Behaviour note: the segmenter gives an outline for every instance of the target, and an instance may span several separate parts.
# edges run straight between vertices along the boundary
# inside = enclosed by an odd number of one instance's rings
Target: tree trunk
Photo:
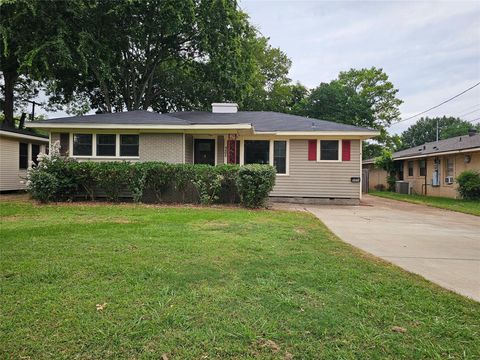
[[[3,126],[9,128],[14,128],[14,86],[18,76],[15,71],[6,71],[3,73],[4,77],[4,92],[5,96],[4,113],[4,119]]]

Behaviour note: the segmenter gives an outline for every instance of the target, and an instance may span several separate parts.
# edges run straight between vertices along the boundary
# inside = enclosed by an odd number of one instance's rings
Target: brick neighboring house
[[[475,170],[480,171],[480,135],[474,130],[470,130],[469,134],[424,144],[394,153],[393,158],[397,168],[397,178],[410,183],[410,193],[455,198],[459,196],[455,179],[460,173],[466,170]],[[373,159],[363,161],[363,168],[368,169],[369,189],[374,189],[379,185],[387,186],[386,181],[387,173],[383,170],[374,168]]]
[[[276,184],[271,194],[276,200],[333,203],[358,203],[361,195],[362,140],[377,136],[378,132],[370,129],[298,116],[272,112],[238,111],[236,104],[218,103],[212,105],[212,112],[182,112],[163,114],[146,111],[135,111],[51,119],[27,123],[28,127],[44,129],[50,133],[50,143],[59,141],[63,153],[80,161],[88,160],[99,161],[162,161],[172,163],[194,163],[215,165],[227,163],[246,164],[254,163],[269,164],[277,168]]]
[[[27,172],[27,168],[37,161],[37,157],[39,153],[44,153],[48,145],[48,138],[39,135],[27,130],[0,128],[0,191],[5,191],[22,190],[26,188],[25,179]]]

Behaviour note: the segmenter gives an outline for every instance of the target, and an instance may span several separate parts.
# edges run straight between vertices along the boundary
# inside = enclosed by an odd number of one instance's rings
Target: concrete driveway
[[[361,249],[419,275],[446,288],[474,299],[480,302],[480,217],[397,201],[384,199],[366,195],[361,206],[306,206],[307,210],[314,214],[338,236],[345,241]]]

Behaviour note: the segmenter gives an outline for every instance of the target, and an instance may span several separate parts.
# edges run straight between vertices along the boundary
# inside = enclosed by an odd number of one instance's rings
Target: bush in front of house
[[[237,185],[242,205],[249,208],[256,208],[265,206],[267,200],[270,192],[272,191],[275,184],[276,174],[275,168],[268,165],[251,164],[243,166],[239,169],[237,181]]]
[[[480,200],[480,172],[473,170],[466,170],[459,175],[456,179],[458,186],[458,191],[463,199],[470,200]]]
[[[153,201],[159,203],[171,200],[181,202],[199,202],[205,205],[217,203],[240,203],[249,208],[264,206],[275,181],[275,168],[265,165],[249,165],[242,167],[235,165],[221,165],[217,166],[185,164],[171,164],[160,162],[95,162],[91,161],[79,162],[72,159],[61,157],[53,150],[50,155],[42,155],[39,165],[29,169],[27,177],[27,187],[33,198],[42,202],[57,201],[70,201],[80,198],[94,200],[104,198],[117,203],[121,198],[130,197],[134,202]]]

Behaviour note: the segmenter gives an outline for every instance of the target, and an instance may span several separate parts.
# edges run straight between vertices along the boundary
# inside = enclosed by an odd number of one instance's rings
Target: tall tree
[[[353,69],[339,74],[338,78],[328,83],[322,83],[310,92],[309,96],[296,105],[293,112],[306,116],[337,122],[375,129],[380,131],[381,135],[377,137],[373,143],[364,142],[363,158],[379,156],[382,148],[386,147],[390,150],[395,150],[398,139],[391,137],[385,129],[400,116],[399,106],[402,102],[397,96],[398,91],[390,81],[387,74],[381,69],[373,67],[369,69]]]
[[[16,0],[0,2],[0,67],[2,83],[0,87],[2,95],[1,105],[4,115],[4,126],[14,127],[14,110],[25,97],[35,96],[37,83],[33,80],[43,81],[50,76],[52,67],[70,62],[69,53],[64,40],[65,21],[68,21],[67,2],[59,1]],[[16,94],[20,99],[15,99]]]
[[[442,116],[444,117],[440,117],[428,118],[430,117],[421,118],[401,134],[402,143],[401,148],[404,149],[424,144],[424,143],[436,141],[437,131],[437,121],[438,125],[439,139],[441,140],[467,134],[469,129],[475,127],[480,130],[480,124],[475,125],[459,118]]]

